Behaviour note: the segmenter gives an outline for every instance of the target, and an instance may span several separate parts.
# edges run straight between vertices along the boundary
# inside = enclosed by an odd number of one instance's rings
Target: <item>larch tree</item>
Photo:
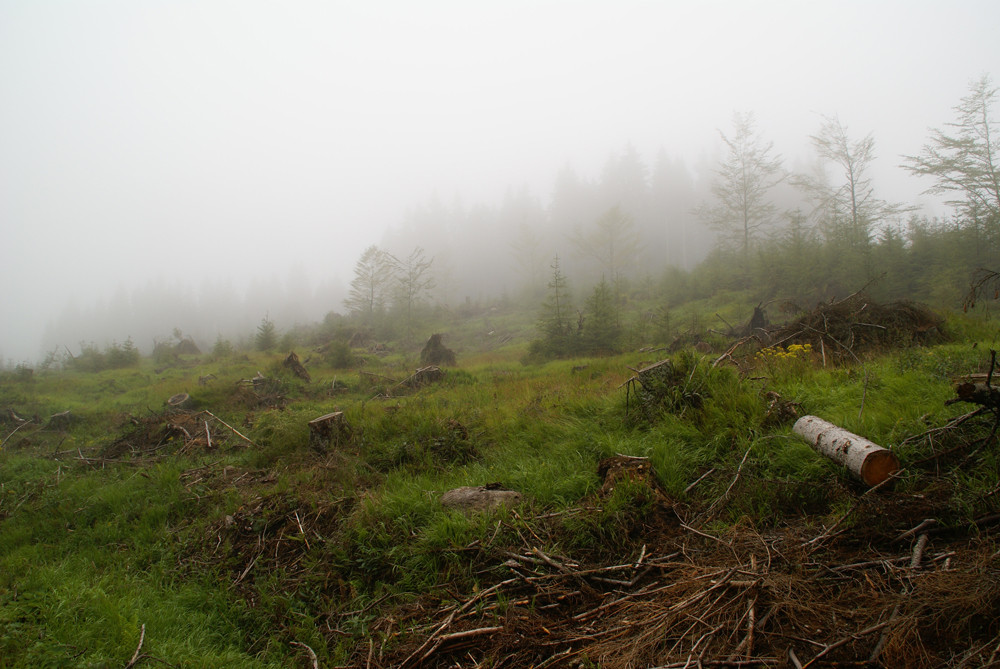
[[[905,156],[904,167],[912,173],[933,178],[936,183],[927,192],[950,195],[948,203],[955,207],[960,224],[973,233],[977,259],[993,267],[979,269],[974,273],[970,290],[966,298],[966,307],[973,306],[980,295],[996,294],[1000,288],[1000,270],[996,269],[997,254],[1000,249],[1000,128],[993,116],[993,107],[998,91],[987,74],[969,84],[969,92],[954,109],[958,119],[946,125],[946,130],[932,129],[929,142],[918,156]]]
[[[987,229],[995,233],[1000,224],[1000,129],[991,112],[998,91],[987,74],[970,84],[969,92],[954,109],[957,119],[947,124],[944,130],[932,128],[929,141],[918,156],[905,156],[904,168],[915,174],[932,178],[936,183],[926,192],[951,196],[947,203],[955,207],[961,221],[965,224]]]
[[[345,300],[345,305],[350,311],[370,317],[384,309],[390,290],[397,274],[398,266],[394,257],[373,244],[365,250],[357,262],[354,271],[354,276],[348,296]]]
[[[405,309],[408,324],[412,320],[413,307],[421,301],[436,285],[435,279],[430,273],[434,258],[426,259],[424,250],[418,246],[403,261],[390,256],[395,265],[395,292],[397,305]]]
[[[613,281],[617,282],[626,268],[634,263],[641,248],[639,237],[635,229],[633,218],[616,205],[604,212],[594,223],[594,228],[586,233],[578,229],[571,238],[581,256],[588,257],[597,262],[603,274],[611,277]]]
[[[832,182],[819,178],[801,177],[796,183],[811,194],[817,205],[817,210],[825,219],[830,234],[844,236],[851,248],[867,250],[870,246],[874,229],[892,219],[912,209],[896,203],[890,203],[877,197],[868,171],[875,157],[873,136],[869,134],[859,140],[851,140],[844,125],[835,117],[824,117],[819,132],[809,137],[823,164],[832,164],[836,174]]]
[[[774,154],[772,142],[765,141],[757,129],[753,113],[734,113],[732,136],[718,131],[727,149],[726,154],[717,167],[711,189],[714,202],[699,209],[699,215],[714,232],[722,245],[738,249],[746,269],[750,250],[760,234],[775,222],[776,208],[769,198],[769,191],[786,178],[780,155]]]

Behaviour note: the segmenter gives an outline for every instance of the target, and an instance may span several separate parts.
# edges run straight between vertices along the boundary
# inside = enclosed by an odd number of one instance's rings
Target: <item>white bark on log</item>
[[[893,473],[899,469],[898,459],[891,451],[818,417],[807,415],[797,420],[793,428],[794,432],[809,442],[812,447],[820,453],[845,466],[869,486],[875,486],[885,481]]]

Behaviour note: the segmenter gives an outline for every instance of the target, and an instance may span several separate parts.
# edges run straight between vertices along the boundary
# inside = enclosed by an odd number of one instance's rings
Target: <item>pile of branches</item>
[[[942,330],[943,318],[923,306],[904,301],[881,305],[862,293],[857,293],[839,301],[821,304],[792,322],[768,333],[769,344],[787,347],[793,344],[809,344],[827,360],[838,361],[857,360],[860,353],[914,344],[929,344],[945,341],[945,336]]]
[[[237,389],[245,404],[249,407],[255,409],[283,408],[288,402],[285,392],[284,384],[280,379],[272,377],[265,377],[259,370],[253,378],[240,380],[237,384]]]
[[[583,564],[535,546],[504,552],[494,569],[497,579],[492,585],[441,606],[429,616],[400,620],[398,612],[375,623],[373,637],[358,650],[357,666],[413,668],[467,666],[516,667],[575,667],[587,661],[606,669],[708,667],[909,666],[913,667],[984,666],[1000,658],[1000,625],[995,614],[1000,603],[1000,570],[991,551],[930,545],[926,534],[899,542],[895,552],[871,551],[867,554],[811,553],[817,545],[792,532],[763,536],[746,531],[717,536],[681,524],[686,534],[655,553],[642,546],[637,553],[610,564]],[[407,639],[403,644],[386,649],[386,639]]]
[[[1000,513],[975,521],[976,542],[953,525],[930,498],[914,508],[914,495],[879,486],[860,496],[835,524],[819,530],[803,520],[764,532],[738,525],[712,532],[708,524],[716,507],[725,505],[730,489],[701,512],[665,501],[644,514],[642,538],[601,554],[569,555],[558,549],[562,514],[586,514],[600,509],[579,508],[539,517],[531,529],[517,528],[500,519],[494,537],[459,549],[482,579],[462,596],[453,583],[435,607],[427,603],[385,611],[367,630],[350,667],[575,667],[592,664],[605,669],[715,667],[790,667],[851,666],[896,667],[990,666],[1000,659],[1000,556],[995,535]],[[521,544],[491,545],[505,524]],[[645,459],[617,457],[612,465],[648,468]],[[592,500],[596,505],[608,504],[608,496],[599,494]],[[740,479],[741,464],[729,489]],[[644,476],[627,477],[640,485]],[[844,523],[856,515],[862,522]]]
[[[172,412],[150,415],[142,418],[130,417],[119,435],[101,448],[97,457],[85,457],[81,452],[79,459],[89,464],[101,464],[131,460],[155,458],[168,454],[180,454],[195,450],[203,451],[227,447],[233,443],[254,445],[252,441],[223,420],[207,410],[194,413]]]
[[[265,492],[278,478],[266,470],[242,470],[232,467],[207,466],[186,471],[181,476],[181,481],[190,494],[197,499],[235,489],[245,501],[231,514],[217,519],[209,525],[200,542],[192,543],[179,559],[183,568],[196,572],[205,568],[219,568],[226,574],[231,586],[242,594],[252,606],[258,604],[262,590],[274,587],[286,593],[308,588],[309,580],[326,582],[331,576],[325,564],[315,564],[315,556],[327,550],[327,544],[337,533],[345,515],[353,506],[350,498],[274,492]],[[330,595],[344,599],[349,594],[338,579],[331,579]]]

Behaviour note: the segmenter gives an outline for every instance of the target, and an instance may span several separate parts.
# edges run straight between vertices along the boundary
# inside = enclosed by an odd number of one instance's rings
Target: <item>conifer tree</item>
[[[270,320],[268,315],[265,315],[257,329],[254,340],[255,346],[258,351],[269,351],[274,349],[278,343],[277,330],[274,322]]]
[[[769,191],[785,178],[781,156],[773,153],[773,142],[765,142],[756,128],[753,113],[735,113],[734,118],[734,131],[732,136],[718,132],[727,149],[726,157],[718,164],[711,188],[714,202],[701,208],[699,214],[709,227],[716,233],[721,246],[738,249],[746,272],[751,247],[758,242],[762,232],[776,222],[776,208],[769,199]]]
[[[613,291],[606,278],[602,277],[601,281],[596,285],[590,297],[586,301],[585,312],[586,316],[581,334],[583,351],[587,353],[612,353],[617,352],[621,335],[621,329],[617,320],[616,300]]]
[[[558,254],[550,265],[552,272],[551,280],[548,284],[549,291],[548,296],[542,307],[542,315],[538,323],[538,328],[542,335],[542,339],[532,342],[531,355],[543,357],[564,357],[572,354],[575,350],[575,334],[571,321],[572,307],[566,276],[562,273]]]
[[[905,156],[904,168],[915,174],[933,178],[936,183],[927,192],[952,196],[947,202],[955,207],[962,224],[979,232],[995,246],[1000,242],[1000,126],[993,115],[993,107],[998,91],[987,74],[972,83],[969,92],[954,109],[958,120],[946,124],[947,130],[933,129],[929,141],[918,156]]]

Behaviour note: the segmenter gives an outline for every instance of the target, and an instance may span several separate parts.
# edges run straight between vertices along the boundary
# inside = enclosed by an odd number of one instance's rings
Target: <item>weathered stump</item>
[[[306,381],[307,383],[311,381],[311,376],[301,362],[298,355],[292,350],[286,358],[283,363],[285,367],[290,369],[297,377]]]
[[[167,400],[167,405],[168,409],[182,411],[191,408],[192,402],[188,393],[180,393],[172,396]]]
[[[444,378],[444,372],[438,366],[428,366],[419,369],[412,375],[405,380],[400,384],[412,388],[418,388],[425,385],[437,382]]]
[[[421,352],[421,363],[425,365],[456,365],[456,357],[454,351],[444,346],[442,340],[443,334],[433,334],[428,340]]]
[[[75,416],[73,416],[70,410],[69,410],[53,414],[49,419],[47,426],[50,429],[54,429],[62,431],[68,429],[77,420]]]
[[[347,442],[351,437],[351,430],[341,410],[323,415],[309,422],[309,443],[311,448],[318,451],[326,451]]]
[[[867,485],[874,486],[883,482],[899,469],[900,463],[893,452],[820,418],[807,415],[797,420],[793,428],[794,432],[808,441],[815,450],[838,463],[844,465]]]

